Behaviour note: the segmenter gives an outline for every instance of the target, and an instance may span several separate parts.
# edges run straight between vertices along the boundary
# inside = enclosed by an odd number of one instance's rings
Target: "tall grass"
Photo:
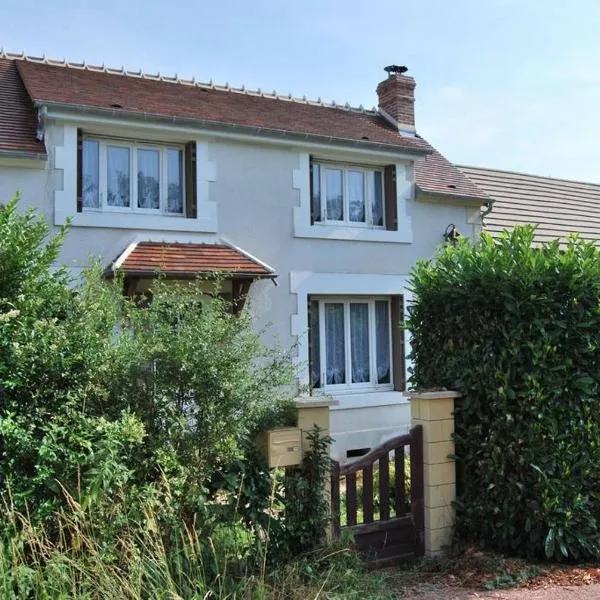
[[[97,516],[69,497],[68,509],[56,515],[52,536],[44,527],[33,525],[27,515],[18,513],[9,503],[5,506],[5,519],[0,540],[0,599],[5,600],[56,600],[60,599],[87,600],[300,600],[328,598],[377,598],[364,588],[373,585],[375,580],[363,577],[355,554],[344,548],[329,548],[300,558],[269,573],[263,566],[265,562],[244,528],[233,523],[214,528],[211,537],[202,538],[196,527],[182,523],[164,530],[151,505],[142,506],[145,522],[130,523],[119,530],[118,538],[108,539]]]

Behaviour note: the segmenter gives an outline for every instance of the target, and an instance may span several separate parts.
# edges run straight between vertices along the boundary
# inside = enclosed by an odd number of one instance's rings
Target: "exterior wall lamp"
[[[447,226],[443,235],[445,241],[455,246],[461,236],[461,234],[458,230],[454,223],[452,223]]]

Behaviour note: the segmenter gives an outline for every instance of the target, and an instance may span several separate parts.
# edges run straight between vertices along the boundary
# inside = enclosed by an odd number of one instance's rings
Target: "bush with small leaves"
[[[415,301],[409,309],[414,367],[412,386],[419,388],[444,387],[463,393],[456,407],[456,448],[458,475],[457,532],[460,537],[508,552],[559,559],[600,558],[600,278],[600,251],[592,244],[573,238],[561,246],[558,242],[535,244],[533,227],[517,228],[495,240],[485,233],[477,243],[466,241],[443,247],[434,260],[419,262],[411,275]]]

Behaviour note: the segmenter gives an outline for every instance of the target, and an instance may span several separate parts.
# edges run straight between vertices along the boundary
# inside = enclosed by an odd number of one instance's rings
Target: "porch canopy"
[[[245,251],[232,245],[221,241],[217,243],[194,243],[139,241],[133,241],[106,270],[106,277],[112,277],[119,272],[125,275],[125,294],[130,295],[142,292],[150,280],[160,274],[168,279],[192,279],[200,275],[219,274],[223,276],[225,282],[231,282],[224,291],[226,295],[230,295],[240,309],[252,282],[257,279],[275,279],[277,275],[271,267]]]

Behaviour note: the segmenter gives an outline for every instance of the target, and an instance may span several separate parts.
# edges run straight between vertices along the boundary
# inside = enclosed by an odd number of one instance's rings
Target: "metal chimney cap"
[[[394,76],[395,75],[399,74],[401,75],[408,71],[408,69],[406,66],[390,65],[384,68],[390,78]]]

